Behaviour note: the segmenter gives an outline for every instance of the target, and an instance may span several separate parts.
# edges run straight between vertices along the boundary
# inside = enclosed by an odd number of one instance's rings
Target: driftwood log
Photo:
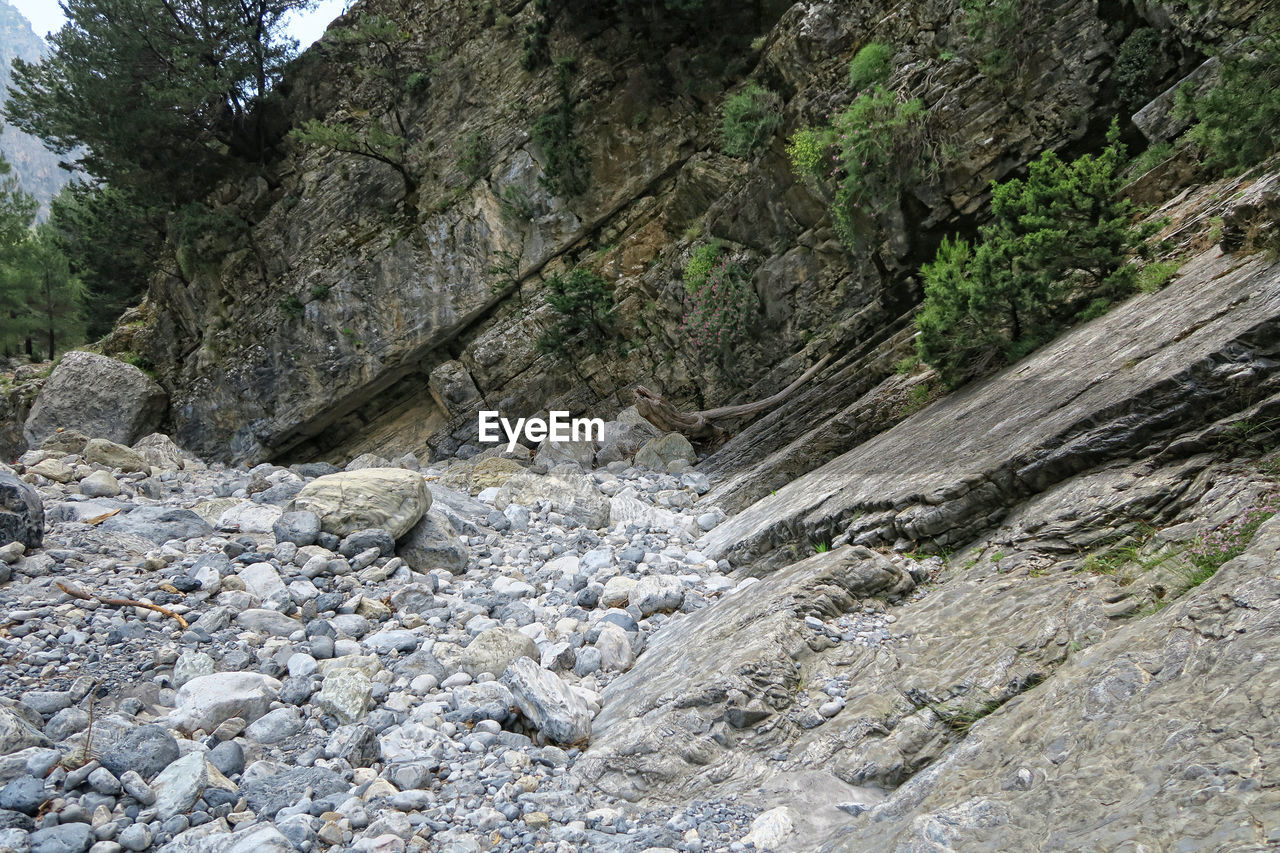
[[[732,420],[772,409],[782,402],[829,364],[835,354],[829,353],[812,366],[793,382],[772,396],[755,402],[689,413],[680,412],[660,395],[640,386],[634,389],[637,411],[653,425],[664,432],[679,432],[691,440],[719,442],[727,438],[728,433],[714,422]]]

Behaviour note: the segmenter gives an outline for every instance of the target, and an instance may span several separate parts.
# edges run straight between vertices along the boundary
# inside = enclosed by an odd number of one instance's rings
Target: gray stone
[[[56,430],[43,440],[39,446],[41,450],[45,450],[60,455],[82,455],[85,447],[90,437],[77,430],[60,428]]]
[[[433,588],[421,583],[406,584],[398,589],[390,596],[391,603],[396,612],[404,615],[415,614],[421,614],[439,606]]]
[[[453,687],[453,697],[454,713],[449,717],[465,724],[474,724],[482,720],[492,720],[505,724],[511,717],[511,710],[514,706],[514,698],[509,688],[496,681],[490,681]]]
[[[209,761],[221,772],[228,777],[236,776],[244,770],[245,760],[243,749],[236,741],[223,741],[210,750],[207,756]]]
[[[81,708],[73,707],[64,709],[56,713],[45,725],[44,732],[49,739],[56,743],[84,730],[89,725],[90,719],[89,714]]]
[[[29,815],[35,815],[43,804],[49,799],[44,781],[30,776],[23,776],[9,782],[0,789],[0,808],[18,812]]]
[[[245,732],[247,738],[258,743],[267,744],[275,744],[285,740],[298,733],[303,727],[303,722],[296,708],[286,707],[276,709],[267,713],[249,725]]]
[[[461,541],[452,524],[444,514],[434,510],[426,513],[408,533],[397,544],[396,553],[413,570],[424,573],[434,569],[444,569],[453,574],[461,574],[466,571],[469,555],[468,549]]]
[[[250,608],[236,615],[234,622],[242,628],[277,637],[289,637],[293,632],[303,628],[302,623],[276,610],[257,608]]]
[[[152,845],[152,833],[146,824],[140,823],[134,823],[122,830],[117,837],[118,843],[125,849],[139,853]]]
[[[208,761],[203,752],[192,752],[173,762],[152,781],[151,787],[156,797],[155,807],[160,820],[165,820],[173,816],[189,812],[207,788],[219,788],[232,793],[236,793],[236,786]]]
[[[549,468],[565,463],[575,464],[586,472],[593,468],[596,452],[595,441],[589,440],[554,442],[548,439],[540,444],[533,460]]]
[[[381,753],[377,734],[370,726],[362,724],[340,726],[333,732],[325,746],[325,755],[330,758],[344,759],[354,767],[367,767],[380,760]]]
[[[33,690],[22,694],[20,702],[41,716],[50,716],[58,711],[68,708],[72,705],[72,697],[68,691],[53,691]]]
[[[672,432],[649,440],[635,453],[634,464],[638,467],[644,467],[665,472],[670,462],[681,460],[691,463],[696,461],[696,453],[687,438],[681,434]]]
[[[119,779],[125,793],[132,797],[144,806],[149,806],[155,803],[155,793],[140,774],[136,771],[128,770]]]
[[[596,464],[602,467],[614,462],[629,461],[645,442],[660,435],[660,431],[637,412],[635,405],[623,410],[614,421],[605,422],[604,437],[596,456]]]
[[[85,823],[67,823],[56,826],[38,830],[29,837],[30,853],[85,853],[96,840],[92,827]]]
[[[264,602],[281,608],[291,601],[287,588],[274,566],[266,562],[259,562],[242,567],[237,574],[245,585],[245,590]]]
[[[32,747],[45,747],[52,745],[40,730],[40,717],[14,703],[7,706],[0,703],[0,755],[8,755]]]
[[[102,438],[92,438],[86,444],[83,453],[86,463],[101,465],[111,469],[118,469],[126,473],[149,472],[149,467],[138,452],[127,446]]]
[[[680,609],[686,589],[680,579],[672,575],[649,575],[640,579],[630,591],[628,597],[628,603],[638,607],[643,617],[658,612],[668,612]]]
[[[575,519],[586,527],[597,528],[608,526],[609,503],[607,498],[599,492],[591,478],[575,470],[557,469],[546,475],[539,475],[529,471],[521,471],[510,478],[499,490],[495,505],[500,511],[513,503],[533,508],[540,501],[547,501],[553,510]]]
[[[247,672],[224,672],[195,678],[189,681],[178,690],[175,709],[169,716],[175,726],[189,732],[199,729],[209,733],[221,722],[236,716],[252,722],[266,713],[271,702],[277,699],[282,685],[280,681],[262,674]]]
[[[42,546],[45,523],[43,504],[36,489],[10,474],[0,472],[0,545],[19,541],[28,550],[38,549]]]
[[[163,389],[136,367],[101,355],[80,351],[66,352],[44,385],[25,422],[23,432],[29,446],[37,446],[59,427],[75,429],[91,437],[103,438],[127,445],[156,428],[167,406],[167,397]]]
[[[240,786],[240,793],[244,796],[249,807],[261,818],[270,820],[283,808],[293,805],[305,789],[311,788],[313,800],[345,792],[349,787],[341,776],[328,769],[319,767],[291,768],[280,767],[245,779]]]
[[[540,667],[533,661],[524,657],[514,660],[502,675],[502,683],[510,689],[517,707],[531,726],[541,732],[551,741],[563,744],[577,744],[585,742],[591,734],[592,714],[583,700],[573,693],[569,686],[554,673]]]
[[[500,675],[517,658],[525,657],[537,661],[540,657],[536,644],[528,637],[519,631],[509,627],[494,627],[480,633],[463,649],[457,664],[459,669],[474,677],[485,672]]]
[[[421,644],[421,637],[409,630],[398,629],[382,631],[366,637],[361,640],[361,645],[381,654],[385,654],[393,650],[405,653],[414,651]]]
[[[214,674],[215,670],[215,662],[208,654],[201,652],[184,651],[174,663],[172,680],[174,688],[180,688],[193,678]]]
[[[123,790],[121,783],[111,772],[104,767],[98,767],[89,775],[88,784],[98,793],[111,796],[118,796]]]
[[[114,745],[103,753],[100,758],[101,765],[118,778],[130,771],[134,771],[145,780],[151,779],[179,757],[179,748],[176,740],[168,730],[158,725],[145,725],[130,730]]]
[[[146,463],[153,468],[164,470],[180,470],[187,466],[187,461],[190,457],[167,435],[160,433],[152,433],[139,439],[133,443],[132,449],[138,452]]]
[[[361,721],[369,710],[373,685],[368,676],[358,669],[348,667],[334,669],[327,672],[320,691],[313,697],[312,702],[323,711],[334,716],[342,723],[350,724]]]
[[[289,542],[301,547],[314,544],[321,530],[320,519],[314,512],[306,511],[285,511],[273,525],[273,534],[278,542]]]
[[[91,498],[104,497],[110,498],[120,494],[121,488],[115,477],[107,471],[96,471],[80,480],[78,486],[80,493]]]
[[[192,510],[161,506],[140,506],[127,513],[122,513],[106,519],[100,526],[101,530],[135,535],[160,543],[173,539],[182,540],[212,535],[213,528]]]
[[[339,547],[339,553],[349,559],[372,548],[377,550],[381,556],[389,556],[394,552],[396,544],[394,539],[388,531],[380,529],[366,529],[353,532],[344,538]],[[417,526],[422,525],[421,520]]]

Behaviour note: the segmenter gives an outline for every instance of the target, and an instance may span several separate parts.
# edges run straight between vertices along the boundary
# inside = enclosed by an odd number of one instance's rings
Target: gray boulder
[[[600,528],[609,524],[609,501],[596,487],[590,477],[571,469],[558,467],[544,477],[529,471],[523,471],[510,478],[499,490],[495,503],[496,509],[503,510],[511,503],[535,508],[540,500],[548,502],[553,510],[575,519],[587,527]]]
[[[23,431],[29,445],[36,447],[60,427],[72,428],[89,436],[103,438],[126,445],[155,430],[167,407],[167,397],[163,389],[136,367],[95,353],[73,351],[65,354],[46,382],[28,416]]]
[[[393,537],[399,538],[409,531],[430,508],[431,496],[420,473],[394,468],[367,468],[320,477],[303,487],[293,502],[292,510],[312,511],[319,517],[323,531],[342,537],[361,529],[380,528],[389,531]]]
[[[131,448],[141,455],[145,462],[152,467],[167,470],[179,470],[186,467],[188,455],[183,452],[169,436],[162,433],[152,433],[135,442]]]
[[[187,539],[211,535],[214,529],[192,510],[161,506],[140,506],[129,512],[113,516],[102,523],[101,530],[135,535],[160,543],[173,539]]]
[[[517,708],[530,724],[553,742],[564,744],[575,744],[587,740],[591,734],[592,715],[585,702],[556,674],[537,665],[534,661],[522,657],[513,661],[502,676],[501,682],[510,689]]]
[[[11,474],[0,474],[0,545],[20,541],[29,551],[41,547],[44,530],[44,516],[43,505],[38,493],[34,488]]]
[[[634,462],[635,466],[665,471],[670,462],[681,459],[691,463],[696,462],[696,453],[687,438],[681,434],[674,432],[648,440],[635,455]]]
[[[282,514],[273,525],[273,532],[277,543],[289,542],[301,547],[314,544],[321,531],[320,519],[314,512],[306,511],[289,511]]]
[[[661,435],[660,430],[641,416],[633,405],[619,413],[617,420],[606,422],[602,441],[596,456],[596,464],[602,467],[614,461],[625,461],[631,459],[646,441]]]
[[[455,528],[446,516],[440,512],[433,510],[426,513],[418,522],[397,544],[396,552],[413,570],[425,573],[433,569],[444,569],[455,575],[466,572],[470,551],[461,541]]]

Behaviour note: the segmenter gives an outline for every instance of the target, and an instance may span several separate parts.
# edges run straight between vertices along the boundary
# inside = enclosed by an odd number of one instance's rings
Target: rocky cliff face
[[[449,2],[423,6],[383,2],[360,4],[333,27],[350,27],[359,12],[388,13],[412,34],[411,55],[430,71],[430,84],[409,111],[423,183],[407,206],[394,171],[359,157],[293,149],[274,165],[273,179],[224,188],[216,212],[229,227],[178,249],[172,271],[156,277],[148,303],[109,347],[147,353],[174,396],[174,430],[186,444],[210,456],[246,460],[354,455],[364,451],[451,451],[474,438],[475,410],[486,405],[528,415],[548,407],[607,414],[629,404],[629,387],[641,382],[683,405],[714,405],[777,390],[824,352],[839,356],[809,418],[830,419],[880,380],[905,347],[906,313],[920,298],[913,274],[944,233],[971,228],[992,180],[1007,176],[1045,149],[1095,145],[1116,104],[1108,73],[1120,40],[1146,21],[1163,30],[1163,74],[1153,91],[1175,81],[1200,60],[1189,44],[1226,39],[1249,14],[1246,9],[1203,20],[1153,6],[1027,3],[1016,67],[1005,76],[984,75],[963,12],[952,3],[801,3],[788,8],[764,4],[739,26],[756,40],[743,68],[695,81],[679,75],[685,45],[657,58],[620,43],[617,29],[587,33],[563,24],[555,33],[555,51],[578,59],[572,90],[591,173],[590,189],[573,199],[552,198],[541,184],[547,154],[530,141],[529,127],[554,102],[554,73],[519,70],[519,34],[536,13],[531,4],[492,4],[478,15]],[[782,149],[786,132],[821,119],[848,98],[845,66],[855,51],[872,39],[894,46],[894,86],[922,98],[947,152],[936,169],[911,188],[881,234],[851,253],[834,238],[822,199],[793,178]],[[681,269],[695,243],[712,237],[728,241],[750,267],[761,307],[753,339],[728,370],[703,358],[677,330],[682,310]],[[617,299],[618,342],[604,353],[542,354],[533,343],[552,320],[540,276],[583,264],[610,279]],[[718,153],[718,101],[750,79],[780,92],[785,103],[782,129],[761,157],[743,162]],[[287,121],[361,113],[361,88],[342,86],[348,72],[326,59],[333,35],[303,57],[284,89]],[[478,180],[464,175],[458,163],[467,138],[482,138],[490,155]],[[501,197],[515,191],[528,201],[523,215],[504,217]]]
[[[47,215],[49,202],[69,180],[69,174],[58,167],[59,159],[38,140],[9,126],[0,129],[0,150],[13,166],[24,190],[35,196],[40,205],[40,217]],[[38,61],[45,52],[45,44],[18,10],[4,0],[0,0],[0,107],[10,81],[12,63],[15,58],[30,62]]]

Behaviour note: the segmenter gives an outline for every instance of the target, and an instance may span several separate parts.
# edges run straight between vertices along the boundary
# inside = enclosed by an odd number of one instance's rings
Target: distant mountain
[[[34,195],[41,205],[41,218],[47,215],[49,202],[70,179],[69,173],[58,166],[59,158],[43,146],[40,140],[6,125],[0,135],[0,150],[13,166],[24,190]],[[4,0],[0,0],[0,105],[10,82],[12,60],[36,61],[40,59],[47,49],[46,44],[33,30],[28,20],[14,7]]]

